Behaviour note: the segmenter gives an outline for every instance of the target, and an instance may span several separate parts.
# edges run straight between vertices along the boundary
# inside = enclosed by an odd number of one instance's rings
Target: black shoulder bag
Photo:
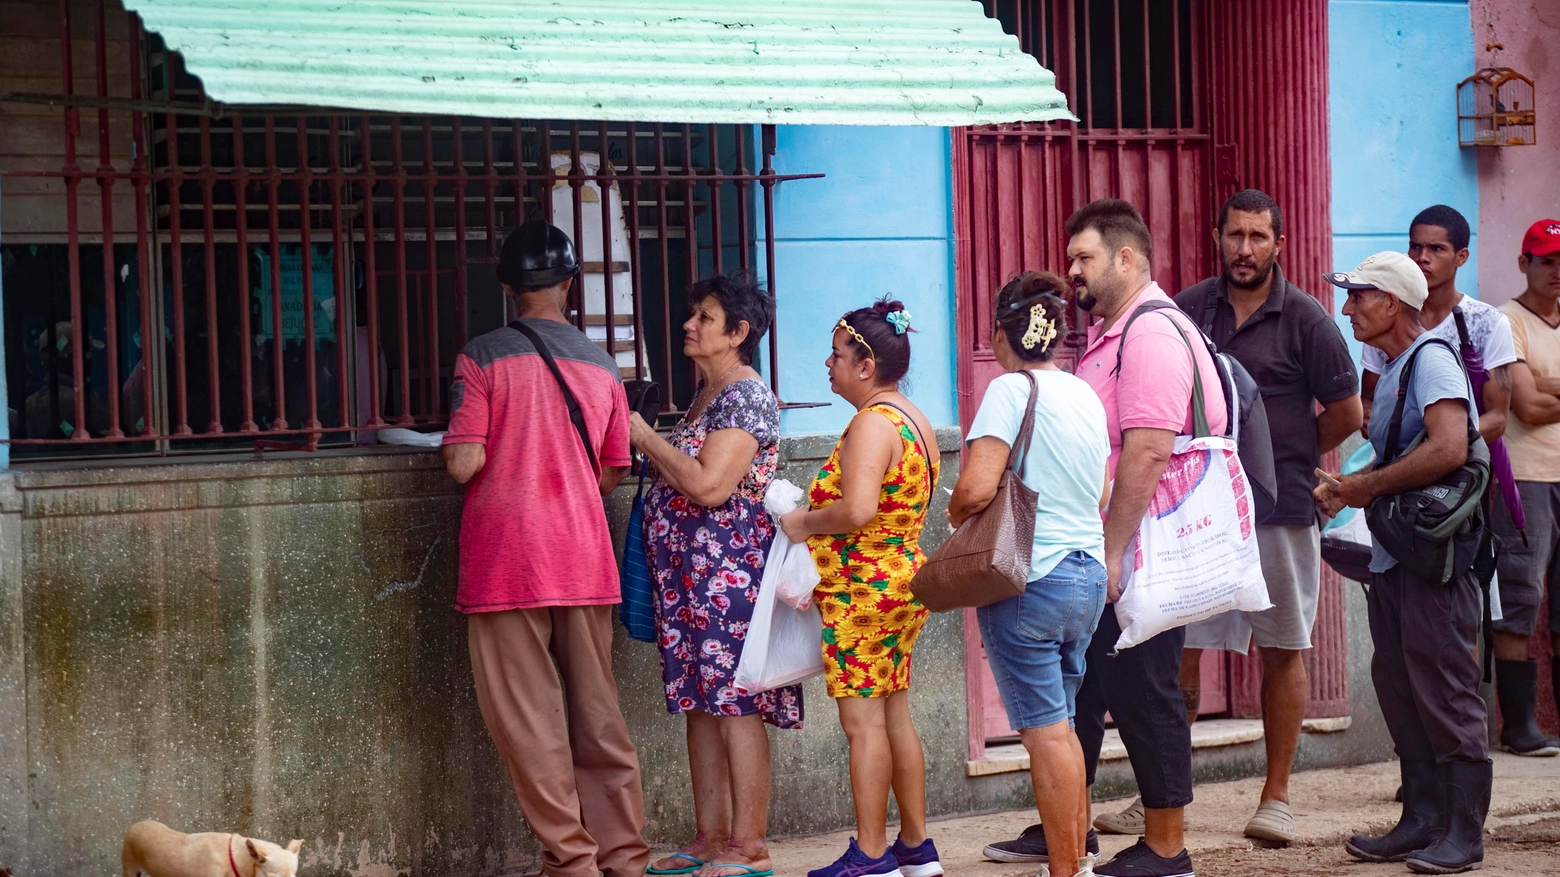
[[[567,406],[569,417],[580,437],[593,470],[599,473],[600,469],[596,453],[591,443],[583,412],[577,399],[568,386],[551,352],[537,333],[521,320],[516,320],[508,326],[524,335],[532,344],[556,380]]]
[[[1473,566],[1485,533],[1485,517],[1483,500],[1491,472],[1489,450],[1469,417],[1467,459],[1463,465],[1429,485],[1395,494],[1375,497],[1366,507],[1366,524],[1383,548],[1412,575],[1442,586]],[[1438,343],[1456,356],[1456,350],[1443,339],[1431,338],[1410,353],[1399,380],[1396,401],[1385,442],[1385,456],[1374,468],[1383,468],[1420,445],[1428,435],[1424,429],[1405,447],[1400,447],[1401,429],[1408,390],[1417,356],[1429,345]]]

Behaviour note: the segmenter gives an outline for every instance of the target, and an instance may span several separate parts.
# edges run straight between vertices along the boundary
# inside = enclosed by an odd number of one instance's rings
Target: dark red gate
[[[1023,269],[1066,270],[1064,220],[1077,207],[1099,197],[1124,197],[1141,209],[1155,239],[1154,278],[1171,294],[1218,270],[1210,231],[1219,202],[1239,188],[1253,185],[1272,193],[1288,211],[1286,272],[1307,287],[1330,263],[1325,0],[1291,0],[1259,4],[1231,0],[986,0],[986,9],[1056,76],[1078,121],[957,128],[953,136],[959,407],[966,428],[988,381],[1000,372],[990,347],[991,304],[1000,285]],[[1326,574],[1315,642],[1309,661],[1312,674],[1312,715],[1347,715],[1347,659],[1341,582]],[[1257,715],[1260,675],[1255,657],[1231,656],[1227,699],[1223,654],[1205,654],[1204,712]],[[966,621],[972,757],[979,758],[986,738],[1010,733],[1000,715],[972,617]],[[1075,312],[1068,357],[1075,355],[1084,322]]]

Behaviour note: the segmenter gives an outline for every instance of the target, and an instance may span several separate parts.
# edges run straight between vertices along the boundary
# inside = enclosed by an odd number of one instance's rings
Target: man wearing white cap
[[[1373,535],[1372,580],[1367,599],[1373,645],[1372,678],[1401,765],[1404,807],[1399,823],[1383,836],[1352,836],[1345,846],[1350,854],[1365,861],[1407,861],[1409,869],[1423,873],[1453,873],[1479,867],[1483,859],[1482,831],[1492,789],[1484,704],[1479,694],[1480,668],[1475,655],[1482,612],[1481,590],[1467,569],[1443,585],[1422,579],[1405,569]],[[1470,433],[1477,442],[1477,415],[1462,363],[1450,346],[1424,331],[1419,315],[1429,293],[1423,271],[1404,253],[1384,252],[1370,257],[1352,272],[1326,275],[1328,281],[1349,291],[1345,310],[1357,339],[1386,353],[1367,430],[1379,461],[1399,453],[1391,462],[1362,473],[1326,478],[1314,491],[1318,506],[1330,517],[1345,506],[1364,507],[1373,499],[1433,485],[1468,461]],[[1407,453],[1385,447],[1405,365],[1413,363],[1404,398],[1399,444],[1405,446],[1423,431],[1424,440]]]

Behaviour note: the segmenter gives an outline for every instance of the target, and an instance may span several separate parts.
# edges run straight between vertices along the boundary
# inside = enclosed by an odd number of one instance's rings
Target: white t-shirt
[[[1083,551],[1104,565],[1103,525],[1099,509],[1110,448],[1104,407],[1090,386],[1080,378],[1058,370],[1032,370],[1038,388],[1033,436],[1026,459],[1020,465],[1024,484],[1039,493],[1029,581],[1044,577],[1070,552]],[[994,379],[988,387],[965,441],[994,436],[1013,447],[1027,409],[1031,386],[1021,373],[1009,373]]]
[[[1484,367],[1489,370],[1517,361],[1509,318],[1497,308],[1463,294],[1457,306],[1463,310],[1471,343],[1482,355]],[[1427,334],[1447,340],[1456,350],[1461,346],[1455,316],[1449,312],[1443,321],[1435,327],[1425,327]],[[1379,349],[1366,345],[1362,352],[1362,365],[1365,370],[1380,375],[1386,366],[1386,355]]]

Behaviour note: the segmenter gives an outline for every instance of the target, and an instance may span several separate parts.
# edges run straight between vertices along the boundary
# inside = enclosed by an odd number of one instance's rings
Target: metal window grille
[[[349,443],[376,426],[438,426],[446,417],[453,357],[467,338],[506,324],[510,308],[493,271],[504,232],[528,217],[549,218],[572,235],[586,265],[570,307],[575,324],[616,357],[625,377],[652,377],[669,387],[667,414],[691,401],[693,373],[680,345],[686,286],[711,272],[760,269],[773,289],[775,272],[772,229],[775,185],[815,176],[775,173],[773,127],[402,116],[216,104],[139,20],[102,0],[62,0],[58,7],[59,93],[28,93],[0,86],[6,104],[63,107],[62,161],[18,160],[0,130],[0,182],[6,185],[6,204],[60,214],[58,223],[3,236],[8,312],[22,285],[35,312],[5,320],[12,395],[24,400],[12,432],[15,456],[251,448],[283,439],[304,444]],[[771,330],[764,363],[777,394],[777,338]],[[80,58],[84,30],[91,33],[92,58]]]
[[[1211,146],[1205,65],[1206,12],[1199,0],[982,0],[988,16],[999,20],[1057,79],[1079,121],[1005,124],[958,129],[954,139],[956,215],[965,234],[958,270],[970,342],[980,356],[989,357],[990,309],[997,289],[1021,269],[1066,270],[1064,221],[1073,210],[1099,197],[1119,197],[1132,201],[1144,215],[1155,240],[1155,276],[1169,289],[1179,289],[1204,277],[1215,262],[1207,231],[1212,215]],[[1088,315],[1074,309],[1068,345],[1080,347]]]

